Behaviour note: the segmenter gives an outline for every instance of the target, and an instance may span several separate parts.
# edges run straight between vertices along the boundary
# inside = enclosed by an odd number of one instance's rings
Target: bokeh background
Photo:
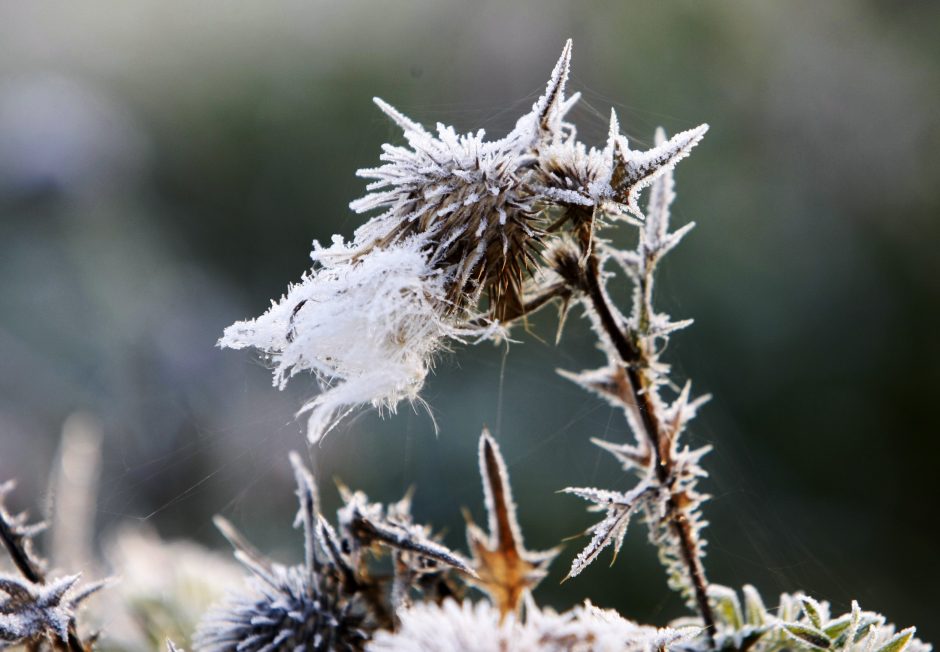
[[[126,522],[147,523],[169,538],[187,537],[222,548],[209,518],[219,511],[238,523],[260,547],[289,560],[299,554],[287,450],[306,449],[294,412],[314,384],[302,378],[284,393],[271,388],[269,372],[251,354],[214,348],[224,325],[259,313],[307,268],[311,240],[351,233],[360,220],[346,206],[364,191],[353,171],[376,163],[381,143],[401,137],[369,100],[379,94],[419,121],[503,134],[536,98],[567,36],[575,39],[571,88],[585,97],[572,116],[586,140],[601,142],[610,105],[636,143],[648,144],[657,124],[672,132],[708,121],[712,131],[678,173],[677,219],[699,225],[669,260],[660,278],[660,305],[697,323],[674,339],[669,355],[679,374],[716,397],[693,426],[693,441],[713,444],[708,567],[713,582],[757,585],[771,604],[779,590],[805,589],[845,609],[852,598],[938,641],[937,393],[940,388],[938,224],[940,153],[940,3],[911,0],[596,2],[289,1],[188,3],[146,0],[132,3],[0,3],[0,479],[18,477],[17,507],[44,505],[62,424],[77,410],[98,419],[105,437],[95,523],[100,533]],[[532,548],[547,548],[593,522],[579,499],[554,493],[566,485],[629,486],[613,459],[589,444],[588,437],[625,438],[622,417],[553,373],[601,364],[589,332],[572,319],[559,346],[553,346],[555,316],[546,311],[510,349],[481,345],[445,356],[425,391],[441,433],[424,413],[406,408],[390,419],[362,414],[310,452],[329,509],[337,504],[333,476],[386,501],[417,485],[415,512],[445,530],[448,544],[463,547],[461,506],[483,517],[475,449],[481,425],[490,425],[508,458],[522,523]],[[662,623],[682,613],[637,523],[614,567],[599,563],[573,582],[558,583],[583,540],[571,541],[536,596],[560,608],[588,598],[643,621]]]

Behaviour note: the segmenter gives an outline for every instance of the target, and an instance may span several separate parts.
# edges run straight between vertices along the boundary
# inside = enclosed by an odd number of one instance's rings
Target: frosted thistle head
[[[564,118],[579,96],[564,96],[571,55],[570,40],[555,65],[544,93],[504,137],[488,141],[483,130],[462,134],[441,123],[432,132],[378,98],[375,103],[403,130],[405,145],[383,145],[380,166],[359,170],[359,176],[369,180],[367,194],[349,205],[356,212],[373,214],[348,243],[336,235],[328,248],[314,242],[313,268],[261,317],[229,326],[218,343],[225,348],[258,348],[274,366],[274,383],[281,387],[298,372],[311,371],[324,390],[300,410],[309,413],[308,437],[315,442],[355,407],[367,405],[392,413],[403,399],[416,404],[436,354],[454,342],[502,336],[504,326],[527,313],[529,294],[547,267],[542,251],[562,230],[574,231],[582,245],[592,238],[595,215],[626,209],[639,215],[637,193],[688,153],[703,135],[705,127],[685,132],[647,152],[631,151],[614,117],[605,149],[588,149],[576,140],[574,127]],[[560,208],[564,216],[560,221],[549,209]]]
[[[445,274],[449,309],[475,304],[485,294],[490,318],[505,321],[521,315],[523,284],[537,266],[543,235],[540,197],[532,192],[525,181],[536,162],[539,145],[557,138],[563,129],[562,118],[572,104],[563,97],[571,57],[571,41],[567,42],[543,94],[506,137],[487,141],[483,130],[459,135],[454,128],[438,123],[434,134],[378,98],[374,99],[379,108],[402,129],[408,147],[384,145],[380,167],[358,170],[358,176],[371,180],[366,196],[349,204],[355,212],[383,211],[355,232],[364,252],[417,236],[428,243],[429,264]]]
[[[198,652],[243,652],[308,650],[314,652],[340,651],[349,652],[361,650],[375,624],[370,618],[369,607],[357,593],[357,585],[347,570],[321,551],[326,547],[318,531],[320,524],[315,486],[310,475],[295,454],[291,458],[297,480],[300,507],[296,523],[303,528],[305,540],[305,559],[303,564],[285,566],[268,560],[247,543],[227,521],[217,517],[217,525],[236,550],[235,556],[251,573],[246,590],[232,594],[203,618],[194,636],[194,649]]]

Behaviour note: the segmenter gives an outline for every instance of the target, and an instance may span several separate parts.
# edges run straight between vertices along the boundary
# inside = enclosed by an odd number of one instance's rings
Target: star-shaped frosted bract
[[[479,461],[485,497],[489,534],[485,533],[467,514],[467,539],[473,556],[472,566],[478,576],[468,581],[486,593],[503,616],[517,611],[526,593],[532,590],[546,576],[548,566],[559,552],[558,548],[540,552],[526,551],[516,516],[516,507],[513,501],[506,466],[498,446],[485,428],[479,440]]]

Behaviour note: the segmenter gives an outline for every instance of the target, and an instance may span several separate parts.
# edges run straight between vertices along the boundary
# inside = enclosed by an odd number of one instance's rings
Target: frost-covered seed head
[[[355,212],[383,211],[357,230],[355,238],[365,252],[418,235],[429,243],[430,265],[446,273],[450,303],[456,307],[475,303],[482,293],[487,296],[492,318],[505,321],[521,314],[523,283],[537,266],[542,237],[540,209],[543,198],[526,182],[537,160],[540,145],[558,138],[565,128],[562,118],[571,105],[564,97],[564,85],[568,74],[571,46],[569,41],[554,69],[545,92],[509,134],[497,140],[486,140],[484,130],[459,135],[454,128],[438,123],[435,135],[376,97],[376,103],[403,131],[408,147],[383,145],[382,166],[359,170],[358,176],[373,180],[367,187],[369,194],[349,205]]]
[[[359,585],[344,561],[332,555],[329,543],[320,533],[321,519],[317,511],[317,494],[313,479],[296,454],[290,457],[294,469],[300,510],[294,524],[304,530],[305,558],[302,564],[285,566],[263,558],[225,519],[217,518],[216,523],[236,549],[235,557],[251,572],[246,589],[235,592],[203,617],[194,636],[194,651],[199,652],[290,652],[302,650],[312,652],[342,651],[349,652],[361,650],[375,624],[370,607],[358,592]],[[328,553],[322,556],[317,548]]]
[[[274,366],[274,383],[282,388],[289,378],[302,371],[311,371],[327,389],[300,410],[309,413],[308,434],[314,441],[330,430],[345,413],[362,403],[393,411],[401,400],[417,401],[435,353],[446,346],[448,340],[483,337],[494,331],[490,326],[470,327],[448,318],[446,280],[443,273],[429,267],[421,240],[412,238],[387,248],[376,250],[352,263],[344,258],[356,247],[337,240],[330,248],[317,247],[312,255],[319,266],[288,290],[288,294],[257,319],[235,323],[226,329],[219,345],[230,348],[255,347],[268,355]]]
[[[232,595],[225,603],[209,612],[200,624],[194,639],[194,649],[198,652],[268,652],[301,650],[316,652],[361,650],[367,635],[362,628],[363,616],[355,601],[344,598],[337,579],[330,574],[314,573],[304,566],[286,567],[275,563],[263,574],[257,573],[250,581],[248,590]]]

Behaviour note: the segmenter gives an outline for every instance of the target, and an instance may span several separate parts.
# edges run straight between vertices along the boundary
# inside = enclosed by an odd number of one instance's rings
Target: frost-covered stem
[[[594,250],[592,239],[588,252],[581,290],[587,295],[604,331],[616,349],[625,367],[631,394],[629,402],[636,405],[643,429],[655,452],[655,470],[659,484],[667,487],[673,468],[669,436],[662,428],[647,380],[642,370],[646,363],[642,350],[636,345],[635,340],[623,331],[615,318],[600,280],[600,262]],[[712,648],[716,646],[713,635],[715,621],[707,594],[707,581],[703,565],[699,556],[695,554],[695,535],[688,521],[677,505],[674,496],[670,496],[668,503],[670,526],[678,542],[682,557],[693,583],[696,601]]]
[[[11,559],[18,570],[22,574],[24,578],[34,583],[43,583],[44,579],[41,571],[23,547],[19,538],[15,533],[9,523],[0,514],[0,537]]]
[[[45,577],[43,571],[23,546],[21,537],[15,533],[12,526],[0,513],[0,537],[13,563],[26,580],[35,584],[45,584]],[[59,646],[72,652],[85,652],[86,648],[78,636],[74,622],[69,623],[67,647],[56,641],[54,645]]]

